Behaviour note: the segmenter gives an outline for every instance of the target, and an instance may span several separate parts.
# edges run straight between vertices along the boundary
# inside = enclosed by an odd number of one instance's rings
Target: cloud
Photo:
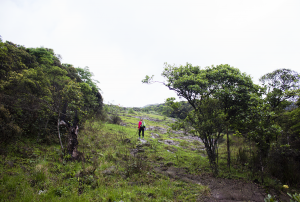
[[[188,62],[202,67],[221,64],[228,64],[238,68],[251,75],[256,83],[262,75],[280,68],[290,68],[299,72],[300,38],[300,29],[298,25],[300,20],[299,1],[261,1],[219,0],[203,1],[189,0],[185,1],[169,0],[135,1],[137,0],[95,1],[91,0],[83,1],[74,0],[52,1],[24,0],[20,1],[1,1],[0,6],[2,10],[0,14],[0,33],[4,39],[29,47],[38,47],[42,45],[53,49],[57,53],[62,55],[64,63],[69,63],[79,67],[89,66],[96,79],[100,81],[99,85],[107,102],[112,100],[124,106],[143,106],[147,104],[162,102],[168,97],[177,95],[161,85],[145,85],[140,82],[147,75],[156,75],[157,79],[164,80],[160,77],[164,62],[179,65]]]

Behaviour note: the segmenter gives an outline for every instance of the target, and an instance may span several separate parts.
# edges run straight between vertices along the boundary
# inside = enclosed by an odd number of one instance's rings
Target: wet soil
[[[242,179],[232,179],[216,178],[209,174],[201,175],[196,175],[188,174],[187,169],[184,168],[168,167],[168,165],[154,168],[157,173],[163,174],[169,177],[174,179],[181,180],[187,183],[193,183],[205,185],[209,187],[211,191],[209,195],[205,196],[201,196],[197,201],[210,202],[218,202],[216,201],[228,202],[232,201],[239,202],[263,202],[267,195],[264,189],[259,185],[252,182],[246,181]],[[282,194],[280,197],[280,201],[289,201],[288,197]]]

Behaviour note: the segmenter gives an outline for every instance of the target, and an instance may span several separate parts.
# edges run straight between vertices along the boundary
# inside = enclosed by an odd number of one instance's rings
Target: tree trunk
[[[78,125],[79,121],[77,113],[77,110],[75,110],[75,114],[73,124],[72,126],[66,119],[66,113],[68,105],[68,102],[66,101],[65,100],[62,111],[59,113],[57,126],[59,138],[62,150],[64,153],[64,150],[61,139],[59,127],[60,126],[62,125],[66,127],[68,131],[67,146],[67,152],[70,156],[71,159],[76,159],[80,158],[80,152],[77,151],[77,147],[78,143],[77,137],[79,128]]]
[[[253,176],[253,172],[254,168],[253,170],[254,164],[255,163],[250,164],[252,162],[251,158],[252,160],[252,144],[250,138],[249,138],[250,152],[250,160],[249,160],[250,170],[252,174],[251,179]]]
[[[261,169],[261,179],[263,185],[264,183],[264,170],[263,159],[262,155],[260,155],[260,159]]]
[[[61,147],[62,151],[63,154],[64,152],[64,150],[63,145],[61,139],[59,125],[60,127],[60,117],[59,119],[60,114],[59,113],[57,125],[58,135]]]
[[[71,157],[74,158],[76,157],[78,141],[77,139],[78,131],[78,125],[70,127],[68,137],[68,147],[67,145],[68,155],[69,153]]]
[[[210,166],[213,172],[214,176],[217,176],[218,174],[218,165],[216,161],[216,159],[217,159],[215,146],[216,142],[214,144],[213,141],[210,145],[209,142],[208,143],[207,139],[202,139],[203,143],[204,143],[205,147],[209,160]]]
[[[218,158],[219,160],[218,155],[218,140],[217,143],[217,166],[218,164]]]
[[[75,114],[74,121],[72,126],[67,122],[64,120],[61,120],[61,125],[65,125],[67,127],[69,132],[68,135],[67,151],[70,156],[70,158],[75,159],[77,159],[78,155],[77,149],[78,141],[77,139],[79,127],[78,126],[79,120],[77,115],[77,111],[76,109]],[[62,119],[64,119],[65,116],[62,116]]]
[[[230,172],[230,144],[229,139],[228,128],[228,124],[226,128],[227,138],[227,155],[228,153],[227,165],[229,169]]]

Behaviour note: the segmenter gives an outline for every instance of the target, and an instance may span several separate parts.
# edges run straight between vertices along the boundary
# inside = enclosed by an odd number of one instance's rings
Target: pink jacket
[[[138,126],[138,128],[139,130],[142,124],[142,121],[139,121]]]

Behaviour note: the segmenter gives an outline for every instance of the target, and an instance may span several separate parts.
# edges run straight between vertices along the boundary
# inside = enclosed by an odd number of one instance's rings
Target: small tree
[[[204,144],[206,149],[212,171],[216,176],[218,173],[218,166],[216,161],[217,159],[217,147],[218,141],[221,136],[222,131],[226,128],[224,123],[225,117],[222,111],[221,105],[219,101],[211,98],[206,98],[208,99],[203,100],[201,105],[199,106],[188,115],[187,119],[192,125],[195,129],[194,134],[200,137]]]
[[[130,108],[128,112],[130,114],[135,114],[134,110],[131,108]]]

